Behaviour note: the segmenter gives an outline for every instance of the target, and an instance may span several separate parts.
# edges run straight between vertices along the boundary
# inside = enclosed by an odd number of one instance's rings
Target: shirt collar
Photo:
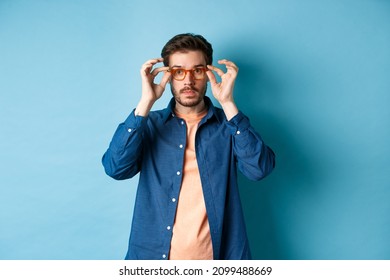
[[[213,104],[209,97],[205,96],[204,99],[205,103],[208,108],[208,112],[206,116],[202,121],[202,123],[207,120],[213,118],[211,117],[215,117],[219,123],[222,123],[223,120],[222,120],[220,115],[216,113],[216,108]],[[176,102],[174,98],[172,98],[169,103],[164,113],[163,118],[164,123],[165,123],[172,118],[175,117],[174,109],[176,104]]]

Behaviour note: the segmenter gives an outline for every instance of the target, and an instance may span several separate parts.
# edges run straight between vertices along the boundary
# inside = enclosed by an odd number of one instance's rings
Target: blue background
[[[236,62],[240,69],[235,92],[237,104],[250,118],[254,126],[277,154],[277,167],[270,177],[255,183],[240,177],[242,197],[254,259],[390,259],[390,101],[390,2],[382,0],[285,1],[281,0],[235,1],[127,1],[123,0],[103,1],[54,1],[0,0],[0,259],[123,259],[126,250],[134,199],[138,178],[120,182],[115,181],[105,175],[100,160],[117,126],[136,105],[141,93],[139,68],[146,59],[157,57],[166,41],[178,33],[191,32],[202,34],[213,44],[216,60],[226,58]],[[155,109],[165,107],[171,95],[169,90],[155,105]]]

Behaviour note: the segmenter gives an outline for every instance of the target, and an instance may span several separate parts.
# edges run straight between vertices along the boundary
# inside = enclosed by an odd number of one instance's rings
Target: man
[[[162,50],[162,58],[148,60],[141,67],[142,93],[139,103],[126,120],[119,125],[102,160],[106,173],[113,178],[120,180],[130,178],[140,172],[139,182],[127,255],[127,259],[251,259],[237,183],[237,168],[251,180],[260,180],[274,169],[274,153],[254,130],[246,116],[238,110],[233,97],[233,90],[238,68],[233,62],[219,59],[218,63],[226,66],[226,73],[212,65],[212,45],[200,35],[188,34],[180,34],[169,40]],[[151,111],[152,106],[162,95],[169,81],[173,96],[167,108],[162,110]],[[223,109],[214,107],[210,99],[205,96],[208,82],[210,83],[212,94]],[[154,81],[159,72],[163,75],[158,85]],[[218,83],[214,71],[221,77]],[[161,67],[155,67],[160,62],[165,64]]]

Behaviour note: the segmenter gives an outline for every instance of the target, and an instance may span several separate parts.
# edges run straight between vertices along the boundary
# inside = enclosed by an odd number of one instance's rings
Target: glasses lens
[[[185,75],[185,73],[184,69],[175,69],[173,73],[173,78],[179,80],[180,80],[184,79]]]
[[[195,79],[202,79],[204,77],[204,73],[205,73],[203,68],[194,68],[192,72]]]

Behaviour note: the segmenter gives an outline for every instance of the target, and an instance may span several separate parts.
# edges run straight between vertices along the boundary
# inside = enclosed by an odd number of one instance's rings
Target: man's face
[[[202,103],[204,97],[207,89],[207,77],[206,73],[202,79],[196,79],[189,71],[183,80],[178,81],[171,77],[171,90],[176,102],[185,107],[195,107]],[[201,51],[187,51],[185,52],[177,52],[170,55],[169,62],[169,66],[171,69],[175,69],[182,68],[180,69],[190,70],[199,67],[206,67],[206,61],[204,55]]]

